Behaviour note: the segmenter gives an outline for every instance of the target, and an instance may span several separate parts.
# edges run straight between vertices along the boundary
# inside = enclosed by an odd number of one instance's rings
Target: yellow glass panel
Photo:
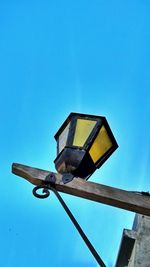
[[[89,151],[89,153],[94,163],[96,163],[108,150],[112,147],[112,143],[110,139],[104,126],[103,125],[99,132],[94,142]]]
[[[77,123],[75,131],[75,137],[74,135],[73,145],[76,146],[83,147],[83,146],[85,143],[87,139],[91,133],[93,129],[97,122],[92,120],[78,119],[77,118]]]
[[[59,153],[62,151],[66,144],[68,136],[69,131],[70,123],[69,123],[60,135],[59,138]]]

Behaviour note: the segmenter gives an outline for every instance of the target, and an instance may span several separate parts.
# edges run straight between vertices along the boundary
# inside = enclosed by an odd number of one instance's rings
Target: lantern
[[[57,143],[57,156],[54,162],[56,168],[59,173],[66,174],[71,174],[74,176],[79,177],[84,179],[88,179],[92,173],[104,163],[117,148],[118,146],[116,141],[105,117],[101,116],[87,115],[85,114],[71,113],[62,125],[58,131],[55,136]]]

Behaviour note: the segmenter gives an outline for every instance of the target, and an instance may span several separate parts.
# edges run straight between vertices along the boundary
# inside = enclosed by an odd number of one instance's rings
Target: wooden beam
[[[30,182],[35,185],[40,185],[45,184],[45,180],[48,175],[51,174],[55,175],[56,179],[55,187],[58,191],[87,199],[105,204],[113,206],[145,215],[150,216],[150,197],[145,195],[139,194],[135,192],[126,191],[121,189],[103,185],[97,183],[86,181],[80,178],[75,178],[70,182],[66,184],[63,184],[62,179],[62,175],[60,174],[47,171],[36,168],[31,167],[21,164],[13,163],[12,168],[13,173],[24,178]]]

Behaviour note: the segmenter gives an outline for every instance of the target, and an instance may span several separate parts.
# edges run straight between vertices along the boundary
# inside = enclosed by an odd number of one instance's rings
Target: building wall
[[[131,257],[129,261],[128,267],[150,267],[150,217],[141,215],[136,215],[135,221],[133,226],[133,230],[137,231],[137,235],[133,250],[132,251]]]
[[[136,214],[132,230],[128,230],[124,229],[122,238],[118,255],[117,260],[115,267],[150,267],[150,217],[137,214]]]

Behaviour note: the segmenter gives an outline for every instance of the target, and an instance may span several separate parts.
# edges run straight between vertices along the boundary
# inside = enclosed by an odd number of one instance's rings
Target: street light
[[[74,177],[79,177],[86,180],[91,176],[93,172],[103,164],[117,148],[118,146],[116,141],[105,117],[75,113],[71,113],[65,121],[58,131],[55,136],[57,143],[57,156],[54,162],[57,170],[57,172],[63,175],[55,174],[51,172],[45,176],[41,183],[39,183],[37,177],[40,172],[43,178],[42,170],[38,169],[34,169],[26,166],[24,168],[23,176],[28,180],[37,186],[33,189],[33,193],[35,197],[42,198],[47,198],[50,194],[49,190],[53,191],[71,220],[74,225],[98,263],[102,267],[106,267],[103,261],[85,234],[75,218],[58,192],[56,188],[56,176],[62,176],[63,183],[67,183],[71,181]],[[22,168],[20,169],[15,163],[13,166],[13,172],[18,175],[22,175]],[[42,193],[38,193],[38,189],[43,189]]]
[[[56,196],[89,249],[96,260],[101,267],[106,267],[106,266],[102,259],[96,251],[62,198],[58,191],[95,201],[105,204],[142,214],[145,215],[150,216],[150,203],[149,199],[150,193],[148,192],[129,191],[98,184],[96,183],[86,181],[96,168],[99,168],[114,151],[118,146],[115,139],[105,118],[100,116],[87,115],[83,114],[71,113],[55,136],[57,143],[57,156],[55,163],[58,173],[47,171],[16,163],[12,163],[12,172],[15,174],[24,178],[36,186],[33,190],[34,197],[45,198],[50,195],[50,190],[53,191]],[[83,178],[81,179],[74,179],[74,181],[66,185],[62,184],[62,179],[65,184],[76,176]],[[42,188],[43,191],[39,193]]]
[[[74,176],[82,178],[87,180],[97,168],[100,168],[101,166],[110,156],[117,148],[118,146],[116,141],[105,117],[84,114],[74,113],[70,113],[70,114],[58,131],[55,136],[57,143],[57,156],[54,162],[56,168],[59,173],[64,174],[63,182],[66,183],[72,180]]]

